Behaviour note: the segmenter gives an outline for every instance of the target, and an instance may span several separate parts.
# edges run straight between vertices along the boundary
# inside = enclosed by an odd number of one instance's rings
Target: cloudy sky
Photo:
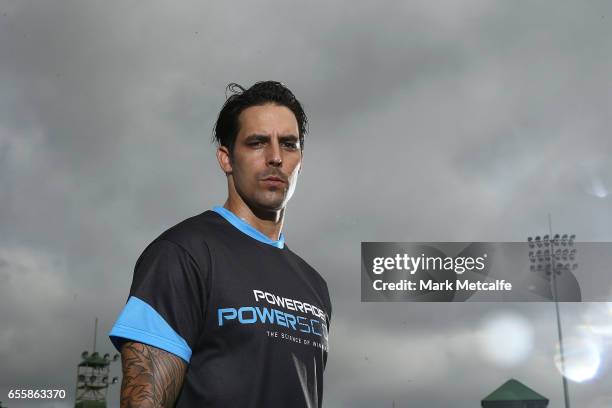
[[[510,377],[518,379],[550,399],[550,408],[563,406],[561,378],[555,364],[556,332],[553,304],[479,303],[452,304],[360,303],[360,241],[524,241],[527,235],[547,233],[549,212],[556,232],[574,232],[581,241],[612,241],[612,79],[612,5],[605,1],[512,1],[270,2],[56,1],[0,0],[0,400],[9,407],[71,407],[80,352],[92,346],[94,317],[100,318],[98,350],[113,350],[106,336],[127,297],[135,261],[147,243],[176,222],[224,202],[227,186],[214,158],[211,131],[229,81],[247,85],[270,78],[285,82],[304,104],[311,121],[300,182],[288,208],[285,231],[288,244],[327,278],[334,308],[324,399],[326,407],[444,407],[470,408]],[[611,310],[605,304],[561,304],[573,378],[592,377],[584,382],[569,381],[572,406],[584,408],[612,407]],[[64,388],[70,397],[63,401],[22,403],[7,399],[8,389]],[[612,286],[608,270],[582,272]],[[110,407],[119,407],[117,385],[109,394]]]

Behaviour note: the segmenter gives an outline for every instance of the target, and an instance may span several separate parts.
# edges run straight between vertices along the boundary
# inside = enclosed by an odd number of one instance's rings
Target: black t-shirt
[[[176,407],[320,407],[322,402],[323,372],[326,364],[331,306],[326,282],[317,272],[285,245],[283,235],[277,242],[272,240],[224,208],[215,206],[213,211],[208,211],[188,219],[167,230],[148,246],[137,261],[128,301],[108,336],[118,350],[126,339],[152,345],[177,355],[189,363],[184,383]]]

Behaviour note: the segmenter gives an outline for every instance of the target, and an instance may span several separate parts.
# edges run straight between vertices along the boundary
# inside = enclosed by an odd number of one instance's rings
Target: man
[[[185,220],[164,232],[145,249],[136,264],[128,301],[108,336],[122,355],[123,379],[121,389],[121,407],[320,407],[322,402],[323,372],[327,359],[327,345],[331,306],[326,282],[317,272],[287,247],[282,230],[286,206],[294,191],[301,168],[307,118],[299,102],[282,83],[268,81],[255,83],[249,90],[233,83],[227,87],[232,93],[223,106],[216,123],[217,159],[227,178],[228,196],[224,204]]]

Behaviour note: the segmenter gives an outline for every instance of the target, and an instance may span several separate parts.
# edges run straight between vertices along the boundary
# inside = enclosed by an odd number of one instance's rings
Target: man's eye
[[[288,148],[292,149],[296,149],[297,147],[297,143],[295,142],[284,142],[283,145]]]
[[[255,142],[251,142],[250,141],[249,146],[257,147],[262,145],[264,143],[261,141],[253,141]]]

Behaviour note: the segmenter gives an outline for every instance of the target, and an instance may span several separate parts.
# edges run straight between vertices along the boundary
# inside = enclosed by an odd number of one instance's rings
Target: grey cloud
[[[6,390],[17,385],[53,384],[72,393],[74,372],[81,350],[90,347],[94,315],[100,317],[100,333],[107,332],[126,298],[135,260],[145,245],[167,227],[223,201],[226,187],[208,140],[228,82],[251,83],[265,78],[285,81],[305,104],[311,120],[300,183],[288,211],[286,229],[289,245],[325,275],[332,293],[334,314],[325,398],[328,407],[398,406],[471,406],[511,376],[552,398],[551,406],[561,405],[560,380],[552,362],[556,335],[551,304],[510,306],[537,328],[537,344],[528,363],[502,370],[476,359],[471,344],[489,304],[360,304],[359,281],[359,241],[525,240],[525,236],[546,231],[549,211],[556,230],[573,232],[582,240],[610,240],[610,198],[596,196],[612,186],[610,129],[611,9],[607,2],[573,3],[544,2],[514,4],[473,0],[456,3],[416,1],[379,4],[359,2],[204,4],[198,2],[164,3],[49,1],[0,3],[0,245],[0,303],[2,307],[0,399],[9,406],[41,406],[5,400]],[[604,360],[596,380],[570,386],[574,405],[592,408],[609,397],[610,361]],[[568,327],[580,325],[589,305],[562,306]],[[111,344],[100,334],[99,347],[111,351]],[[119,406],[115,387],[110,406]],[[70,406],[66,401],[48,406]]]

